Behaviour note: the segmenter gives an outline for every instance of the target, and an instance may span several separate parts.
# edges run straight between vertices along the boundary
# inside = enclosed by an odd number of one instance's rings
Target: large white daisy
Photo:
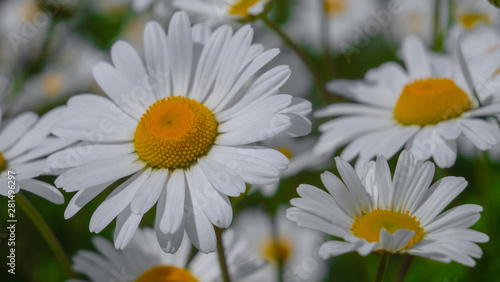
[[[60,191],[51,185],[33,178],[35,178],[41,175],[51,175],[55,173],[46,163],[46,159],[49,154],[60,150],[75,142],[71,140],[56,138],[50,134],[53,124],[60,119],[61,108],[57,108],[40,117],[32,112],[26,112],[21,114],[9,121],[1,123],[1,110],[0,113],[0,195],[6,196],[9,195],[9,171],[13,172],[15,177],[15,194],[22,190],[30,192],[57,204],[64,204],[64,198]]]
[[[70,136],[89,143],[65,150],[50,157],[49,161],[53,166],[70,168],[56,179],[56,185],[69,192],[78,191],[68,205],[65,216],[69,218],[112,183],[125,177],[130,177],[115,189],[94,213],[90,222],[90,231],[99,232],[118,216],[115,246],[120,249],[126,246],[132,237],[143,215],[157,203],[156,230],[159,242],[166,252],[175,252],[180,245],[185,229],[193,245],[203,252],[215,251],[216,244],[214,226],[226,229],[232,222],[232,208],[227,196],[237,196],[246,190],[245,182],[251,184],[270,184],[279,180],[280,173],[287,168],[288,159],[278,151],[253,144],[279,135],[299,136],[310,133],[310,121],[304,117],[311,108],[310,102],[277,92],[289,76],[290,72],[287,66],[277,66],[258,76],[254,75],[278,53],[277,49],[265,51],[260,46],[252,45],[252,29],[247,25],[233,34],[231,27],[223,26],[212,32],[202,28],[191,28],[187,15],[180,12],[175,14],[170,24],[168,37],[158,23],[149,23],[145,29],[145,66],[130,44],[118,41],[111,50],[114,66],[102,62],[94,68],[94,77],[111,99],[88,94],[72,97],[62,114],[63,120],[57,124],[53,132],[59,136]]]
[[[325,258],[355,251],[362,255],[367,255],[373,252],[384,252],[394,254],[407,254],[425,257],[443,262],[455,261],[468,266],[475,266],[474,258],[480,258],[483,252],[475,243],[489,241],[488,235],[468,228],[480,219],[481,206],[469,204],[456,207],[442,213],[446,206],[466,188],[467,182],[462,177],[445,177],[430,186],[434,176],[434,164],[430,162],[415,161],[413,154],[404,150],[399,159],[393,179],[387,162],[383,157],[378,157],[376,163],[372,161],[367,165],[361,180],[346,160],[336,157],[337,168],[343,181],[328,171],[320,176],[329,193],[313,186],[302,184],[297,190],[301,198],[292,199],[291,203],[294,207],[287,209],[287,218],[295,222],[300,226],[318,230],[343,239],[345,241],[330,241],[323,244],[319,251],[320,255]]]
[[[224,23],[231,23],[239,20],[243,20],[251,16],[255,16],[264,12],[265,6],[270,0],[190,0],[173,0],[174,7],[184,11],[190,15],[191,19],[195,22],[202,22],[210,26],[217,26]]]
[[[329,90],[360,103],[343,103],[333,104],[316,112],[315,117],[335,116],[339,117],[320,125],[322,135],[315,151],[319,154],[333,152],[343,145],[347,145],[340,156],[349,161],[358,156],[359,164],[380,154],[389,159],[404,146],[413,152],[418,160],[424,160],[432,157],[438,166],[442,168],[450,167],[455,163],[457,151],[456,139],[461,136],[468,138],[480,151],[489,149],[500,141],[500,131],[487,122],[484,117],[500,113],[500,103],[493,99],[486,99],[498,92],[498,84],[488,79],[495,72],[500,64],[500,50],[489,55],[468,61],[468,65],[473,81],[483,83],[475,89],[483,99],[483,107],[478,108],[473,92],[466,81],[460,65],[456,60],[441,57],[431,60],[421,42],[413,35],[404,41],[402,51],[406,71],[398,63],[391,62],[385,63],[379,67],[368,72],[363,81],[341,80],[331,81],[328,85]]]
[[[324,241],[324,236],[319,232],[305,228],[298,227],[292,222],[285,218],[285,209],[280,209],[273,218],[272,218],[259,209],[250,209],[242,212],[235,221],[233,229],[243,238],[249,243],[249,249],[258,254],[260,259],[267,261],[267,266],[257,274],[244,280],[249,282],[254,281],[264,281],[268,282],[279,281],[278,277],[279,265],[283,264],[283,281],[320,281],[323,279],[327,269],[326,263],[317,255],[319,248]]]
[[[176,254],[167,254],[163,252],[156,239],[154,230],[148,228],[138,229],[129,246],[119,251],[114,249],[112,243],[105,239],[97,236],[93,238],[93,243],[99,253],[83,250],[79,251],[73,258],[73,270],[84,274],[92,281],[127,281],[148,282],[179,281],[193,282],[200,281],[205,282],[220,281],[221,275],[217,253],[203,254],[198,252],[188,264],[191,251],[191,245],[187,237]],[[228,270],[232,279],[240,280],[246,277],[251,277],[264,266],[264,262],[258,259],[256,254],[249,250],[248,245],[245,241],[237,238],[236,234],[229,230],[223,233],[225,251],[225,255],[228,261]]]

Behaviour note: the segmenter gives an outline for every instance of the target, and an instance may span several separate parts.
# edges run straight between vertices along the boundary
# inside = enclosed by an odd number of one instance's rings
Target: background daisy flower
[[[331,81],[328,85],[329,90],[353,100],[359,103],[336,103],[319,110],[314,115],[318,118],[333,116],[339,117],[319,126],[322,135],[315,150],[317,154],[330,153],[345,145],[340,157],[349,161],[358,156],[358,163],[363,163],[379,154],[391,159],[403,146],[414,153],[416,158],[423,161],[431,157],[440,168],[450,167],[455,163],[457,152],[457,138],[462,136],[468,139],[480,150],[488,150],[500,141],[500,131],[487,122],[484,118],[491,115],[500,114],[500,104],[490,99],[482,101],[484,106],[479,108],[472,90],[467,83],[460,65],[456,60],[442,56],[431,59],[421,42],[413,36],[406,39],[401,48],[406,70],[394,62],[383,63],[380,67],[370,70],[362,81],[356,81],[340,79]],[[486,79],[492,76],[500,64],[500,51],[467,63],[474,82],[482,81],[481,87],[475,87],[480,97],[487,97],[498,91],[498,84]]]
[[[247,281],[264,281],[268,282],[279,281],[278,274],[279,265],[282,264],[283,278],[284,281],[321,281],[323,276],[326,271],[326,265],[317,254],[319,247],[325,240],[320,233],[309,229],[298,227],[292,222],[286,219],[284,209],[279,209],[273,219],[259,209],[250,209],[242,212],[235,221],[233,229],[243,238],[249,243],[249,249],[258,254],[259,258],[267,262],[267,266],[257,274],[244,280]]]
[[[291,200],[292,208],[287,209],[287,218],[295,222],[300,226],[318,230],[343,239],[344,241],[335,240],[324,243],[319,250],[320,255],[325,258],[355,251],[364,256],[374,252],[383,252],[393,254],[407,254],[424,257],[443,262],[455,261],[468,266],[475,266],[474,258],[480,258],[483,252],[475,243],[489,241],[488,235],[470,229],[480,218],[481,206],[469,204],[456,207],[442,213],[446,206],[466,188],[467,182],[462,177],[445,177],[430,186],[434,176],[434,165],[430,162],[415,161],[414,155],[404,150],[400,156],[393,179],[386,160],[382,157],[378,157],[376,163],[372,161],[367,166],[361,179],[344,159],[337,157],[336,164],[343,181],[330,172],[325,172],[321,177],[328,193],[316,187],[304,184],[300,185],[297,190],[301,197]]]
[[[278,151],[253,144],[281,134],[296,136],[309,134],[311,123],[305,117],[312,107],[308,101],[279,93],[279,89],[288,79],[290,72],[287,66],[277,66],[258,76],[254,75],[280,52],[276,49],[265,51],[259,46],[251,45],[253,30],[247,25],[233,34],[231,27],[222,26],[209,35],[199,26],[191,27],[187,15],[181,11],[173,16],[167,36],[157,23],[149,23],[145,30],[145,65],[130,45],[120,41],[113,46],[111,53],[114,66],[102,62],[94,68],[94,77],[110,99],[88,94],[72,97],[62,115],[63,120],[56,124],[53,133],[59,136],[70,136],[88,142],[50,156],[49,162],[56,167],[70,168],[56,179],[55,184],[69,192],[78,191],[67,207],[65,217],[69,218],[112,183],[125,177],[130,177],[118,185],[94,213],[90,222],[91,232],[99,232],[117,217],[115,248],[122,249],[129,243],[144,214],[157,203],[155,230],[161,246],[167,252],[175,252],[180,246],[185,229],[193,244],[202,252],[213,252],[216,247],[214,227],[225,228],[231,224],[233,212],[228,196],[235,197],[246,190],[245,183],[264,185],[278,181],[281,173],[288,166],[288,159]],[[205,44],[198,38],[206,36]]]
[[[217,0],[213,1],[209,0],[173,0],[174,7],[187,13],[191,18],[193,22],[202,22],[213,27],[225,23],[234,23],[235,21],[242,20],[252,16],[256,16],[264,12],[265,5],[271,0]]]
[[[82,250],[73,257],[73,267],[75,271],[85,274],[92,281],[134,281],[143,282],[166,281],[201,281],[205,282],[220,281],[220,271],[217,253],[206,254],[198,253],[190,261],[191,245],[186,237],[176,254],[166,254],[158,244],[154,230],[147,228],[137,230],[130,244],[122,250],[118,251],[114,249],[112,243],[105,239],[97,236],[93,238],[93,243],[98,253]],[[246,242],[237,238],[236,234],[229,230],[224,233],[225,255],[228,259],[228,268],[232,278],[239,280],[246,277],[251,277],[264,266],[264,262],[258,259],[256,255],[249,250]]]
[[[30,192],[57,204],[64,204],[64,198],[60,191],[48,183],[35,179],[33,179],[41,175],[52,175],[57,173],[49,167],[46,162],[47,155],[60,150],[75,142],[69,139],[62,139],[54,137],[50,134],[53,124],[59,120],[59,115],[62,109],[57,108],[40,117],[32,112],[25,112],[6,122],[2,122],[0,113],[0,195],[8,196],[8,171],[14,171],[16,179],[16,187],[15,194],[21,190]]]

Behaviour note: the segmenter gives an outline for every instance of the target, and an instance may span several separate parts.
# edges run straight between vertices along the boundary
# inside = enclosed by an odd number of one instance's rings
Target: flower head
[[[185,229],[193,245],[204,252],[214,251],[216,246],[214,226],[226,228],[231,224],[233,212],[228,196],[237,196],[246,190],[245,183],[263,185],[275,183],[288,165],[288,159],[278,151],[254,144],[278,136],[301,136],[309,133],[311,124],[305,117],[311,110],[311,104],[302,99],[279,93],[278,89],[288,79],[290,72],[287,66],[277,66],[260,75],[256,73],[278,54],[277,48],[266,51],[259,45],[251,45],[253,30],[247,25],[234,33],[230,27],[222,26],[213,32],[205,26],[198,25],[192,28],[186,14],[179,12],[174,15],[170,24],[168,37],[157,23],[149,23],[145,29],[145,65],[130,45],[119,40],[113,47],[111,53],[114,65],[100,63],[94,69],[94,77],[110,99],[88,94],[72,97],[62,114],[63,120],[57,123],[53,131],[57,136],[74,136],[83,143],[53,155],[48,160],[54,167],[69,168],[56,179],[56,185],[70,192],[78,191],[69,204],[65,214],[66,218],[71,217],[93,198],[115,182],[113,191],[94,213],[90,223],[90,231],[99,232],[117,217],[116,247],[121,250],[128,244],[144,214],[156,204],[156,232],[161,245],[166,252],[175,252],[180,246]]]
[[[500,142],[500,131],[484,119],[491,115],[500,114],[500,105],[497,99],[491,99],[498,91],[498,83],[489,79],[500,65],[500,50],[468,62],[468,67],[472,76],[472,80],[477,83],[475,88],[483,103],[483,107],[478,107],[478,103],[458,61],[442,56],[431,59],[421,42],[414,36],[407,38],[403,44],[402,54],[407,70],[392,62],[385,63],[381,66],[368,72],[363,81],[335,80],[330,82],[328,87],[331,91],[347,97],[359,103],[337,103],[315,112],[316,117],[336,116],[337,118],[320,125],[322,135],[316,147],[316,154],[332,152],[347,144],[340,156],[349,161],[358,156],[358,164],[362,164],[378,155],[391,159],[403,146],[414,153],[417,159],[424,160],[432,157],[438,166],[442,168],[450,167],[455,163],[457,152],[457,138],[467,138],[480,150],[488,150]]]
[[[413,154],[404,150],[400,156],[393,179],[386,160],[382,156],[367,164],[362,178],[358,177],[353,168],[341,158],[336,158],[336,164],[343,181],[328,171],[320,176],[329,193],[315,187],[303,184],[297,190],[301,198],[292,199],[291,203],[294,207],[287,210],[287,217],[301,226],[321,231],[343,239],[345,241],[330,241],[322,245],[319,253],[324,258],[355,251],[362,255],[366,255],[372,252],[385,252],[393,254],[407,254],[425,257],[444,262],[454,261],[469,266],[475,266],[475,261],[471,258],[481,258],[482,252],[475,242],[486,242],[490,239],[484,234],[468,228],[479,220],[482,207],[477,205],[462,205],[441,213],[451,201],[465,189],[467,182],[462,177],[446,177],[431,185],[434,174],[434,165],[430,162],[415,161]]]
[[[155,231],[148,228],[138,229],[129,246],[119,251],[115,250],[110,242],[101,237],[94,237],[93,242],[99,253],[94,253],[87,251],[79,251],[73,259],[73,266],[74,270],[87,275],[91,281],[126,281],[153,282],[172,281],[176,282],[187,281],[191,282],[202,281],[219,281],[221,275],[218,260],[216,253],[206,254],[199,253],[188,263],[191,251],[191,245],[187,237],[176,254],[168,254],[164,253],[155,238]],[[264,266],[264,262],[248,249],[247,243],[243,240],[237,238],[235,233],[229,230],[223,234],[225,249],[225,255],[228,259],[228,266],[231,276],[235,279],[242,279],[256,273]]]

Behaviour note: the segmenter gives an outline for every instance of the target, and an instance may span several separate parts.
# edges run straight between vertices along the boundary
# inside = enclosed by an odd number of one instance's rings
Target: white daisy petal
[[[168,198],[167,190],[163,189],[158,201],[156,214],[157,218],[155,222],[155,231],[158,242],[164,252],[171,253],[176,253],[179,249],[183,240],[184,235],[185,231],[184,226],[184,217],[180,217],[178,225],[176,230],[171,232],[166,232],[162,231],[161,224],[165,219],[171,216],[166,211],[166,206]],[[184,177],[182,172],[181,172],[183,180],[184,182]],[[182,203],[182,207],[184,207],[184,203]],[[184,190],[183,188],[178,190]]]
[[[372,208],[372,202],[368,194],[364,188],[361,182],[353,168],[344,160],[338,157],[335,158],[335,159],[338,170],[343,180],[353,197],[358,203],[357,203],[360,207],[361,211],[365,212],[369,212]]]
[[[128,207],[117,216],[116,225],[116,229],[114,235],[114,245],[117,250],[121,250],[125,248],[129,244],[133,237],[136,231],[143,216],[142,214],[138,215],[133,213],[129,207]]]
[[[190,23],[186,14],[182,13],[175,13],[169,26],[168,37],[168,47],[167,51],[171,69],[176,71],[172,71],[173,87],[174,96],[175,95],[187,96],[189,88],[188,84],[190,82],[192,62],[192,39]]]
[[[382,228],[380,232],[380,247],[390,252],[395,253],[402,249],[413,237],[415,235],[415,231],[411,231],[406,229],[400,229],[393,233],[388,233],[385,228]]]
[[[246,190],[245,182],[244,181],[239,174],[229,167],[221,163],[214,161],[209,158],[202,158],[198,160],[198,162],[206,177],[210,183],[215,188],[220,192],[226,195],[234,197],[238,196]]]
[[[328,258],[340,255],[351,252],[356,250],[357,247],[356,244],[343,242],[339,241],[328,241],[330,242],[323,243],[320,248],[319,251],[319,256],[324,259],[328,259]]]
[[[108,187],[113,182],[108,182],[86,189],[80,190],[73,196],[68,204],[64,213],[65,219],[69,219],[74,215],[84,206],[94,198]]]
[[[165,185],[168,174],[168,170],[153,170],[150,175],[148,179],[146,180],[135,194],[133,200],[131,201],[130,208],[132,212],[137,215],[142,215],[151,209],[158,200],[161,192]]]
[[[30,112],[26,112],[18,116],[7,124],[7,126],[1,130],[0,135],[0,151],[4,151],[15,143],[31,126],[35,124],[39,117],[34,113]]]
[[[164,30],[157,22],[151,22],[146,25],[144,32],[144,49],[146,64],[149,74],[151,74],[156,81],[157,85],[156,93],[157,99],[159,99],[170,96],[171,92],[171,86],[168,52],[167,53],[168,47],[167,38]]]
[[[60,191],[51,185],[42,181],[34,179],[27,179],[19,182],[19,184],[22,190],[25,190],[37,195],[50,201],[56,204],[60,204],[64,203],[64,198]]]
[[[429,60],[426,53],[423,45],[421,41],[417,37],[413,36],[409,36],[404,40],[402,48],[402,55],[405,62],[406,67],[409,73],[409,76],[413,79],[420,79],[431,75],[431,70]]]
[[[184,173],[180,171],[173,171],[171,176],[168,181],[166,185],[166,191],[165,195],[166,199],[164,211],[159,222],[159,226],[160,230],[164,233],[175,233],[179,228],[183,219],[184,215],[185,192],[187,188]]]

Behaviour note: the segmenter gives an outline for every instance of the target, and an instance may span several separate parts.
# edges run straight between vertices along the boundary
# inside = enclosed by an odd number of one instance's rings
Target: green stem
[[[442,14],[441,12],[442,2],[441,0],[434,0],[434,7],[433,28],[433,50],[437,52],[442,51],[443,43],[443,36],[440,26],[441,20],[440,18]]]
[[[231,281],[225,257],[224,249],[222,239],[222,232],[220,228],[214,226],[216,235],[217,243],[217,251],[221,269],[222,277],[224,282],[229,282]]]
[[[296,53],[309,70],[313,77],[317,90],[326,102],[329,95],[325,88],[325,84],[322,76],[312,60],[308,56],[298,45],[294,43],[288,35],[284,32],[281,29],[277,24],[268,19],[266,15],[259,17],[265,25],[271,30],[279,36],[286,45]]]
[[[56,258],[59,262],[63,268],[66,275],[70,278],[77,278],[77,275],[72,271],[71,264],[59,242],[44,219],[31,203],[21,192],[16,195],[16,202],[21,208],[33,223],[42,235],[45,240],[54,253]]]
[[[381,253],[379,259],[378,266],[374,280],[374,282],[381,282],[383,278],[385,272],[389,261],[390,255],[386,253]]]
[[[409,269],[413,260],[413,256],[407,254],[407,255],[404,256],[401,265],[401,267],[398,273],[395,281],[398,282],[403,282],[405,279]]]

